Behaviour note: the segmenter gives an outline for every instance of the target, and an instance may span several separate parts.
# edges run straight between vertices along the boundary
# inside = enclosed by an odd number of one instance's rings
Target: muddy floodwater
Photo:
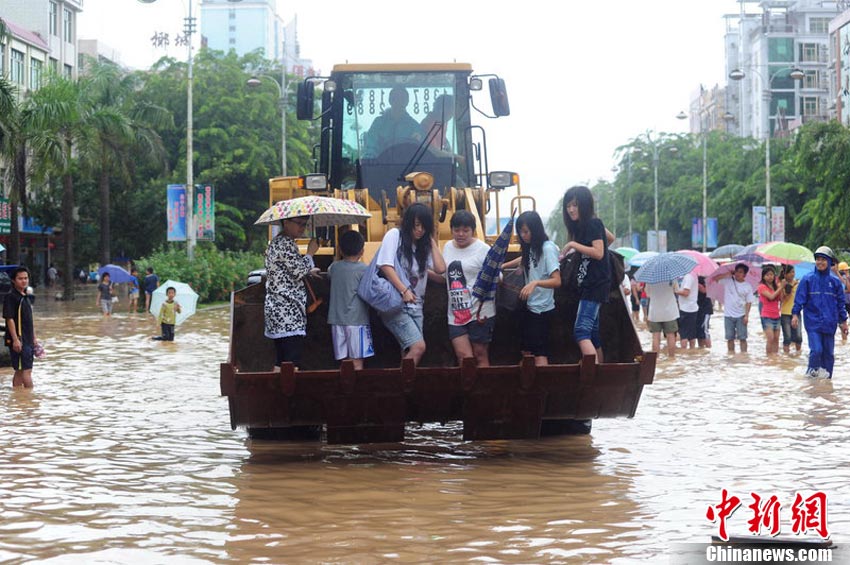
[[[219,392],[219,363],[226,359],[228,310],[223,307],[203,309],[178,329],[174,344],[149,340],[158,330],[150,317],[119,312],[109,320],[98,316],[92,292],[71,303],[54,302],[42,293],[35,304],[36,328],[48,355],[35,363],[33,391],[11,390],[12,370],[0,367],[0,563],[171,563],[578,562],[595,563],[666,562],[672,543],[707,542],[718,526],[705,519],[708,506],[720,503],[723,488],[744,504],[727,522],[730,532],[747,532],[752,493],[780,499],[782,535],[791,535],[793,496],[824,492],[828,498],[828,528],[836,545],[850,543],[850,347],[838,339],[834,381],[804,377],[805,357],[766,357],[758,317],[750,320],[750,353],[727,355],[719,315],[713,319],[714,348],[682,353],[671,361],[661,354],[654,384],[646,386],[635,419],[595,420],[592,435],[525,441],[462,442],[458,425],[411,427],[405,444],[357,447],[249,440],[244,430],[230,430],[226,400]],[[650,335],[640,326],[641,339],[646,347]]]

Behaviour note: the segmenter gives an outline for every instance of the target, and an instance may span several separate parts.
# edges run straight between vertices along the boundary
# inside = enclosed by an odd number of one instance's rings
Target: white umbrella
[[[162,305],[166,300],[167,289],[172,287],[176,290],[175,301],[181,306],[181,311],[176,314],[176,325],[180,325],[184,321],[190,316],[195,313],[198,299],[198,294],[186,283],[175,281],[169,279],[155,290],[152,295],[149,312],[155,316],[158,316]]]

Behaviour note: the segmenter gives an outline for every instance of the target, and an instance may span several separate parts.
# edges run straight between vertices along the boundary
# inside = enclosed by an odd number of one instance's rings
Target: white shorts
[[[369,325],[361,326],[351,326],[331,325],[332,337],[335,359],[340,360],[347,358],[357,359],[361,359],[373,356],[374,352],[371,331]]]

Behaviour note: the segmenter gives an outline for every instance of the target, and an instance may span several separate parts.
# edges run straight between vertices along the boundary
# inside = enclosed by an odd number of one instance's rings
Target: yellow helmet
[[[850,270],[850,266],[848,266],[848,263],[844,262],[840,262],[838,265],[838,269],[839,271],[843,271]]]

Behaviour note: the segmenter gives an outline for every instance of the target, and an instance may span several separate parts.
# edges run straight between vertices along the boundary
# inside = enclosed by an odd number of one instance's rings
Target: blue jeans
[[[822,368],[827,370],[831,376],[833,371],[834,363],[834,333],[811,331],[807,330],[808,341],[810,352],[807,372]]]
[[[599,313],[601,304],[597,302],[585,300],[580,300],[577,312],[576,320],[574,328],[574,336],[576,341],[586,340],[590,340],[596,349],[601,348],[600,330]]]
[[[798,344],[802,344],[802,338],[799,326],[796,328],[791,327],[791,315],[781,314],[781,325],[783,337],[783,346],[789,346],[792,342]]]

